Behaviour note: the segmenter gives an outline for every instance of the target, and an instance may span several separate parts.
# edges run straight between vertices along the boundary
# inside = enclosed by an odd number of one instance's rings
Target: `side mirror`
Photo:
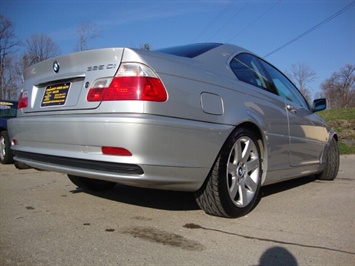
[[[327,102],[325,98],[320,98],[322,99],[317,99],[313,101],[313,106],[312,111],[315,112],[321,111],[326,109],[327,105]]]

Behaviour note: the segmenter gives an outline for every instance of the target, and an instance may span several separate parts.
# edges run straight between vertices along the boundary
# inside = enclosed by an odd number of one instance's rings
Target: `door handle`
[[[288,104],[287,106],[286,104],[286,109],[291,112],[296,113],[297,111],[297,109],[293,107],[293,106]]]

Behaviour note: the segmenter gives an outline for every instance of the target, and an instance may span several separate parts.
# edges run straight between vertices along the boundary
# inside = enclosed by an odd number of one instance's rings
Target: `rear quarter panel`
[[[263,90],[239,81],[229,68],[228,61],[234,56],[228,57],[223,54],[213,56],[213,68],[209,59],[204,58],[195,60],[170,56],[168,60],[164,55],[152,55],[148,53],[135,53],[129,51],[123,56],[123,61],[139,61],[150,65],[158,74],[168,91],[168,101],[163,103],[145,102],[144,107],[144,113],[153,114],[191,120],[210,122],[212,128],[214,123],[236,127],[247,122],[252,123],[258,127],[262,135],[265,146],[265,153],[264,158],[266,166],[265,170],[289,169],[288,136],[287,116],[284,102],[280,100],[280,97]],[[211,114],[204,110],[201,96],[204,92],[220,97],[222,114]],[[212,107],[211,109],[220,109]]]

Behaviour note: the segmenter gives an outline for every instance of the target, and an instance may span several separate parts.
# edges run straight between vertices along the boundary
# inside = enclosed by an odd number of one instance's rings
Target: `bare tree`
[[[90,22],[84,22],[79,25],[79,26],[77,30],[78,37],[78,41],[74,50],[75,52],[82,51],[90,49],[88,46],[89,41],[90,41],[99,37],[100,33],[100,31],[97,26],[96,26]]]
[[[307,100],[309,102],[311,102],[311,95],[310,91],[308,87],[308,84],[312,82],[317,78],[316,74],[312,69],[311,71],[310,67],[303,63],[300,63],[296,64],[292,64],[291,68],[290,73],[286,72],[286,73],[293,82],[298,88]]]
[[[2,95],[0,95],[0,98],[14,100],[18,98],[18,94],[20,90],[22,83],[22,68],[17,57],[16,56],[11,54],[6,57],[4,61],[4,65],[6,66],[3,72],[2,83],[3,83],[2,90]]]
[[[328,99],[328,105],[332,108],[346,108],[355,107],[355,65],[348,64],[342,68],[338,72],[334,72],[329,79],[327,79],[322,83],[321,88],[322,91],[321,96]]]
[[[148,43],[144,43],[141,47],[141,49],[150,51],[151,49],[151,45]]]
[[[34,33],[27,39],[26,40],[26,51],[24,57],[26,58],[26,62],[25,67],[27,67],[34,64],[47,59],[60,55],[61,53],[60,47],[47,35],[45,34],[38,34]]]
[[[17,97],[17,91],[21,82],[21,75],[17,71],[13,71],[13,68],[16,67],[14,54],[17,50],[21,43],[15,36],[13,23],[8,19],[0,15],[0,87],[1,85],[0,94],[0,98],[5,99],[13,99]]]

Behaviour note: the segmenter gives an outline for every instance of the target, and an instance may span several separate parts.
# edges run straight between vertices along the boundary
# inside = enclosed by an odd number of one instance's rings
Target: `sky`
[[[16,36],[23,41],[34,33],[46,33],[61,49],[62,54],[72,53],[78,40],[77,28],[83,23],[90,23],[98,28],[100,33],[99,37],[89,42],[89,48],[126,47],[140,48],[147,42],[152,50],[156,49],[192,43],[211,42],[231,43],[248,49],[271,63],[284,72],[290,72],[292,64],[305,64],[316,73],[318,77],[308,86],[314,97],[320,90],[321,83],[331,76],[333,72],[338,71],[347,64],[355,64],[355,0],[349,0],[125,0],[0,0],[0,14],[13,22]]]

